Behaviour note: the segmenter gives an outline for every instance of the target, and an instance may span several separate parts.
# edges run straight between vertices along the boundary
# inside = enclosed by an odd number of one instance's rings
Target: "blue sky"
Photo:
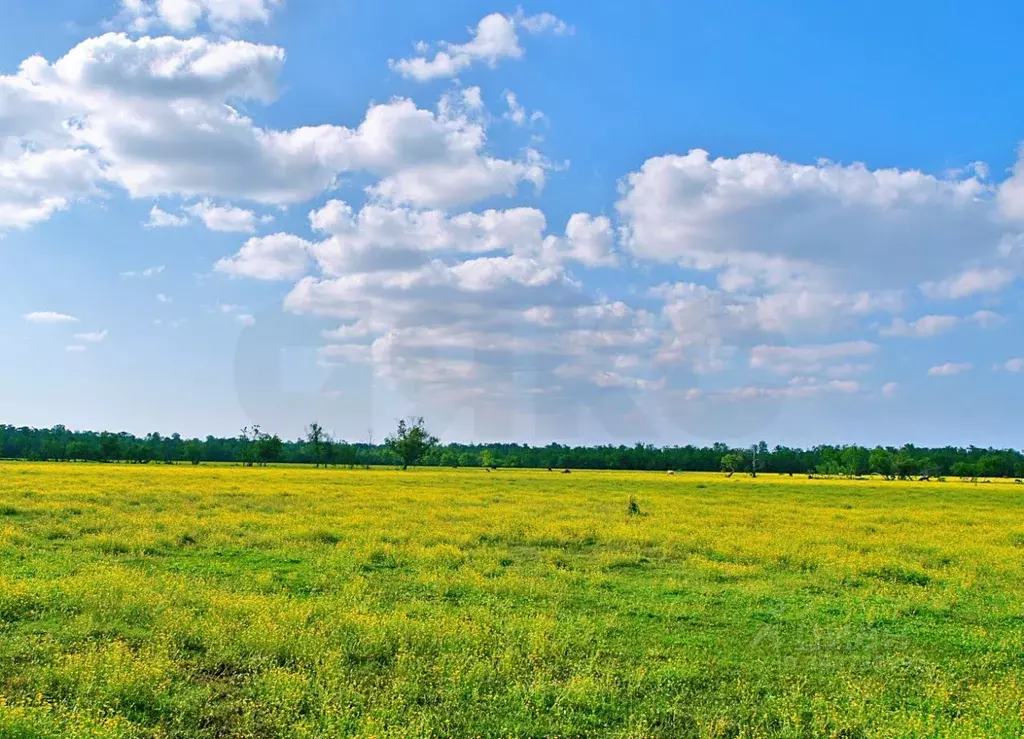
[[[447,439],[592,442],[921,443],[1020,446],[1017,418],[1024,409],[1020,276],[1024,261],[1024,99],[1015,93],[1022,67],[1016,41],[1024,10],[1011,3],[830,4],[553,2],[519,7],[467,1],[367,3],[283,0],[60,0],[7,7],[0,31],[0,324],[5,350],[0,369],[0,423],[227,435],[254,421],[291,438],[313,419],[350,441],[382,437],[398,417],[416,413]]]

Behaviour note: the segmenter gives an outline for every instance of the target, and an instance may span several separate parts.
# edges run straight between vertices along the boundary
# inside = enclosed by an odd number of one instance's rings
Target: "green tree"
[[[100,435],[100,459],[103,461],[116,461],[121,458],[121,450],[120,441],[117,435],[109,432],[105,432]]]
[[[847,475],[860,476],[866,474],[870,468],[870,453],[866,448],[855,445],[851,445],[843,449],[842,454],[842,465]]]
[[[890,451],[881,447],[877,447],[870,452],[869,461],[869,465],[870,471],[881,475],[887,479],[892,479],[894,475],[894,462],[893,457]]]
[[[950,470],[951,474],[964,480],[973,479],[977,477],[977,469],[975,465],[969,462],[964,461],[960,461],[953,464]]]
[[[386,439],[385,447],[396,455],[401,460],[403,469],[407,469],[409,465],[413,465],[425,456],[427,452],[439,443],[439,439],[428,432],[423,417],[409,419],[409,423],[400,419],[396,431]]]
[[[306,440],[308,448],[314,460],[316,468],[318,469],[323,459],[325,434],[321,424],[314,422],[308,426]]]
[[[203,445],[196,439],[191,439],[185,443],[184,451],[186,460],[187,459],[195,466],[200,464],[203,456]]]
[[[276,435],[262,434],[256,444],[256,457],[260,465],[265,466],[269,463],[279,461],[283,450],[283,443],[280,437]]]
[[[893,459],[893,467],[895,473],[902,481],[914,475],[918,469],[918,465],[915,459],[905,450],[900,450]]]
[[[726,473],[730,477],[736,472],[742,469],[746,466],[745,456],[737,452],[730,452],[723,455],[721,459],[721,470]]]

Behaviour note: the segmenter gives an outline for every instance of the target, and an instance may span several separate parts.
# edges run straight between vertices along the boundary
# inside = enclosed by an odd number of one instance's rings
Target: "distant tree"
[[[882,447],[878,447],[871,451],[869,458],[869,465],[870,471],[880,475],[887,479],[892,479],[894,475],[894,462],[893,457],[890,451]]]
[[[121,450],[120,441],[117,435],[109,432],[105,432],[100,435],[100,459],[103,461],[116,461],[121,458]]]
[[[726,473],[729,478],[736,472],[746,467],[746,461],[743,454],[736,452],[730,452],[723,455],[721,459],[721,470]]]
[[[983,456],[977,461],[977,470],[980,477],[998,477],[1009,476],[1009,471],[1004,461],[999,455],[990,453]]]
[[[269,463],[279,461],[283,450],[283,443],[280,437],[276,435],[270,435],[263,433],[256,442],[256,458],[261,466],[265,466]]]
[[[413,465],[425,456],[427,452],[439,443],[439,439],[428,432],[423,417],[409,419],[408,424],[404,419],[399,421],[396,431],[386,439],[385,446],[401,460],[403,470],[407,469],[409,465]]]
[[[964,461],[960,461],[953,464],[950,470],[951,474],[964,480],[975,479],[977,476],[977,469],[974,464]]]
[[[242,428],[238,439],[240,447],[239,452],[239,460],[245,467],[252,467],[258,461],[258,447],[262,434],[261,427],[257,424],[253,424]]]
[[[185,457],[192,465],[196,466],[200,464],[203,456],[203,445],[196,439],[191,439],[185,443],[184,448]]]
[[[310,452],[314,460],[316,468],[318,469],[323,460],[325,434],[321,424],[314,422],[307,427],[306,441]]]
[[[918,464],[906,450],[900,450],[893,459],[893,468],[896,475],[899,479],[904,480],[916,474],[918,468]]]
[[[83,460],[87,458],[88,454],[88,448],[84,442],[76,440],[69,443],[67,447],[67,458],[73,461]]]
[[[324,466],[328,467],[333,463],[337,463],[337,444],[329,434],[325,434],[323,441],[323,452]]]
[[[459,459],[455,452],[450,449],[446,449],[441,456],[440,462],[442,466],[455,468],[459,466]]]
[[[843,448],[842,455],[842,465],[846,474],[853,476],[860,476],[866,474],[870,469],[870,453],[866,448],[854,445]]]

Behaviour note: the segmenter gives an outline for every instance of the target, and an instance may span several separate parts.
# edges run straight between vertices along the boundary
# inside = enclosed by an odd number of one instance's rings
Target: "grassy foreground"
[[[0,463],[0,733],[1,737],[542,736],[721,737],[1022,736],[1024,726],[1024,489],[1012,484],[908,483],[641,473],[451,470],[373,471]],[[627,516],[628,496],[637,496],[643,515]]]

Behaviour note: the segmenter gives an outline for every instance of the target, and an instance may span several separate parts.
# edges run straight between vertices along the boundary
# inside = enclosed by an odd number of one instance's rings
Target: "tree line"
[[[164,436],[155,432],[141,437],[123,432],[74,431],[59,425],[45,429],[0,425],[0,457],[10,459],[139,463],[190,463],[217,462],[256,466],[274,463],[307,464],[318,466],[422,465],[447,467],[613,469],[622,470],[760,472],[788,474],[862,475],[875,473],[889,478],[928,477],[1024,477],[1024,454],[1017,450],[970,447],[923,448],[912,445],[869,448],[857,445],[820,445],[805,449],[761,443],[751,448],[736,448],[723,444],[655,447],[651,444],[575,446],[552,443],[541,447],[514,443],[442,444],[427,431],[421,418],[402,423],[382,445],[333,439],[317,422],[310,425],[302,439],[284,440],[253,424],[233,437],[182,438],[179,434]]]

